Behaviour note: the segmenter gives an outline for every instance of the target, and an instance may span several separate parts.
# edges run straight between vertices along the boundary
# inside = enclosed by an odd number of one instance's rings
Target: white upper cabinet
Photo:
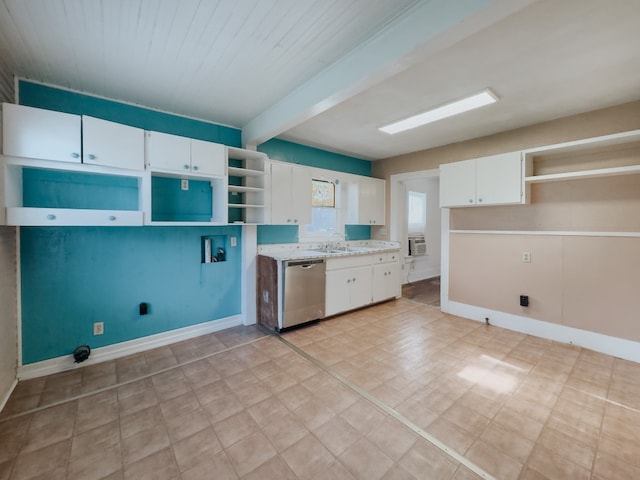
[[[167,171],[206,176],[225,176],[226,150],[224,145],[159,132],[147,131],[146,136],[146,163],[152,171]]]
[[[476,179],[475,175],[476,169],[476,160],[468,160],[457,162],[444,164],[440,165],[440,207],[475,205],[476,202]]]
[[[271,224],[300,225],[310,224],[311,219],[311,171],[307,168],[273,162],[271,166]]]
[[[191,167],[192,171],[197,172],[201,174],[213,176],[225,176],[225,168],[227,161],[227,152],[225,146],[217,143],[204,141],[192,138],[190,143],[191,149]]]
[[[5,103],[3,107],[3,153],[8,156],[64,162],[79,163],[135,170],[144,170],[144,130],[95,118]]]
[[[524,183],[523,164],[521,152],[508,153],[440,165],[440,207],[452,207],[521,204],[527,201],[524,189]]]
[[[3,103],[3,154],[9,156],[77,163],[81,163],[81,116],[19,105]]]
[[[358,223],[367,225],[384,225],[385,221],[385,181],[380,179],[363,177],[360,180]]]
[[[134,170],[144,170],[144,130],[137,128],[87,116],[82,116],[83,163]]]
[[[145,134],[145,144],[146,165],[153,170],[168,170],[189,172],[191,170],[190,157],[190,138],[163,133],[147,131]]]
[[[345,223],[353,225],[384,225],[385,221],[385,181],[380,179],[355,175],[348,175],[343,179],[342,190],[343,203],[345,210]]]

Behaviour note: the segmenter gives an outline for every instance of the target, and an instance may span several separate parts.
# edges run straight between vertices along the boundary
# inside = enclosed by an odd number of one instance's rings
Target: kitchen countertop
[[[358,255],[364,255],[387,252],[399,251],[400,246],[399,242],[392,242],[368,240],[352,241],[340,242],[339,248],[322,249],[326,243],[308,243],[286,244],[264,245],[258,247],[258,254],[270,257],[279,261],[309,259],[320,258],[333,258]]]

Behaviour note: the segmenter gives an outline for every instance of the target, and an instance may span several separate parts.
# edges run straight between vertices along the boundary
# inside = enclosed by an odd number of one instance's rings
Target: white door
[[[81,163],[81,116],[36,108],[4,103],[3,107],[3,155],[77,163]]]
[[[158,132],[148,131],[145,136],[146,140],[145,150],[146,162],[152,169],[169,170],[180,172],[186,172],[190,171],[190,138]]]
[[[350,308],[357,308],[371,303],[373,295],[373,274],[371,265],[349,269],[352,275],[350,287],[351,289],[351,303]]]
[[[440,207],[449,207],[475,205],[476,201],[476,159],[444,164],[440,165]]]
[[[193,172],[214,176],[225,176],[226,154],[226,150],[225,146],[217,143],[204,141],[195,139],[191,139],[191,168]]]
[[[479,205],[486,204],[517,204],[522,202],[522,165],[520,152],[510,152],[508,153],[480,158],[476,159],[476,182],[477,202]]]
[[[325,315],[329,316],[351,309],[351,285],[353,276],[352,269],[340,269],[326,272],[326,288]]]
[[[295,167],[291,167],[291,182],[290,186],[291,196],[291,218],[293,223],[304,226],[311,223],[311,175],[308,168]]]
[[[83,115],[82,120],[83,156],[83,163],[135,170],[144,170],[144,130]]]
[[[276,163],[271,163],[271,224],[292,224],[291,207],[291,167]]]

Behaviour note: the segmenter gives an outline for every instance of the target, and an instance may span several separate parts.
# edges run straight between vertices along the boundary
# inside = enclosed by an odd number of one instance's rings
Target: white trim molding
[[[0,412],[2,412],[14,390],[18,383],[18,379],[15,379],[12,384],[6,392],[0,398]]]
[[[217,320],[210,321],[190,326],[119,343],[93,349],[90,358],[80,364],[74,363],[73,355],[67,355],[25,365],[19,365],[17,374],[18,380],[24,380],[61,372],[123,357],[189,339],[237,326],[242,325],[242,315],[237,315]]]
[[[638,342],[566,326],[497,311],[452,301],[448,301],[442,307],[443,312],[469,319],[484,322],[488,317],[491,325],[567,344],[574,345],[635,362],[640,362],[640,342]]]

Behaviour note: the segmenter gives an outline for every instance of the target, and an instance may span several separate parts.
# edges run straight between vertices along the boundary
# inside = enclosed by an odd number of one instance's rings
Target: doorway
[[[441,211],[439,207],[439,169],[393,175],[390,180],[391,192],[391,214],[390,239],[401,243],[401,279],[403,296],[428,305],[440,307],[441,233]],[[423,233],[426,247],[423,254],[409,251],[409,238],[421,235]]]

